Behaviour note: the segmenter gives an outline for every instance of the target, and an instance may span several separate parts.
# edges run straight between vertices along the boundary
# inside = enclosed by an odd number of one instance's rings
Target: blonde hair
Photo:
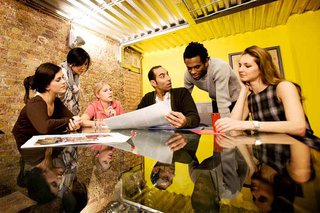
[[[273,62],[270,54],[266,49],[256,46],[251,46],[247,48],[246,48],[242,54],[243,55],[247,54],[255,58],[254,59],[254,60],[258,66],[260,71],[261,77],[262,82],[267,85],[276,85],[282,81],[283,80],[277,68]]]
[[[94,94],[97,98],[97,95],[103,87],[104,86],[106,85],[111,86],[105,81],[101,81],[97,83],[96,83],[94,87]]]

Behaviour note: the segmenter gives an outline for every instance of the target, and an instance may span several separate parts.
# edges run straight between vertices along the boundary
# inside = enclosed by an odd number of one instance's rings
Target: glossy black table
[[[77,148],[78,160],[77,179],[86,185],[88,193],[88,203],[82,212],[98,212],[102,210],[108,212],[235,212],[239,211],[260,212],[320,212],[320,206],[317,201],[320,190],[319,183],[319,155],[318,151],[285,134],[259,134],[247,136],[242,135],[238,136],[212,135],[210,131],[136,130],[117,130],[117,132],[133,137],[125,143],[113,143],[106,145],[95,145]]]

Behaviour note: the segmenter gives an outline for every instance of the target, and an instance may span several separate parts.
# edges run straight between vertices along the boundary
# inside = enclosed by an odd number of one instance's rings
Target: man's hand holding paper
[[[186,118],[181,112],[172,111],[167,115],[165,116],[166,120],[173,126],[176,128],[180,128],[184,127],[187,121]]]

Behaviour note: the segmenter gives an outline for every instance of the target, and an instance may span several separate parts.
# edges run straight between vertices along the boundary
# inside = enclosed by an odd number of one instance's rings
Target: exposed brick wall
[[[45,62],[52,62],[58,64],[64,61],[69,50],[67,43],[67,39],[70,28],[70,23],[53,17],[36,10],[28,7],[20,2],[12,0],[1,0],[0,5],[0,128],[5,134],[1,136],[0,145],[0,185],[5,185],[14,188],[16,176],[18,172],[18,159],[19,157],[11,131],[20,111],[24,105],[23,100],[24,92],[23,83],[23,79],[28,76],[33,75],[36,67]],[[87,33],[83,36],[86,42],[83,47],[90,55],[92,59],[92,65],[86,74],[83,75],[80,79],[81,92],[80,101],[82,111],[94,98],[92,90],[94,83],[102,79],[107,80],[110,84],[114,92],[115,99],[120,100],[126,111],[130,111],[135,109],[142,95],[141,82],[141,74],[132,72],[126,69],[121,67],[117,59],[120,51],[118,42],[99,34],[81,29]]]
[[[124,87],[123,85],[124,91],[124,95],[126,100],[126,104],[131,107],[131,106],[135,108],[129,108],[131,109],[135,109],[138,104],[140,103],[141,97],[136,96],[138,95],[133,95],[134,93],[141,94],[142,92],[142,83],[141,75],[138,75],[137,73],[130,71],[128,71],[126,75],[124,77]]]

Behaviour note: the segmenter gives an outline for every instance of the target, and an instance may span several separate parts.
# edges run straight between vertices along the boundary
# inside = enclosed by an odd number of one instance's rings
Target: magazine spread
[[[127,136],[120,133],[75,133],[75,134],[53,135],[40,135],[34,136],[21,146],[22,149],[27,148],[35,148],[52,147],[56,147],[74,145],[85,145],[100,144],[121,143],[125,142],[130,139],[130,136]]]

